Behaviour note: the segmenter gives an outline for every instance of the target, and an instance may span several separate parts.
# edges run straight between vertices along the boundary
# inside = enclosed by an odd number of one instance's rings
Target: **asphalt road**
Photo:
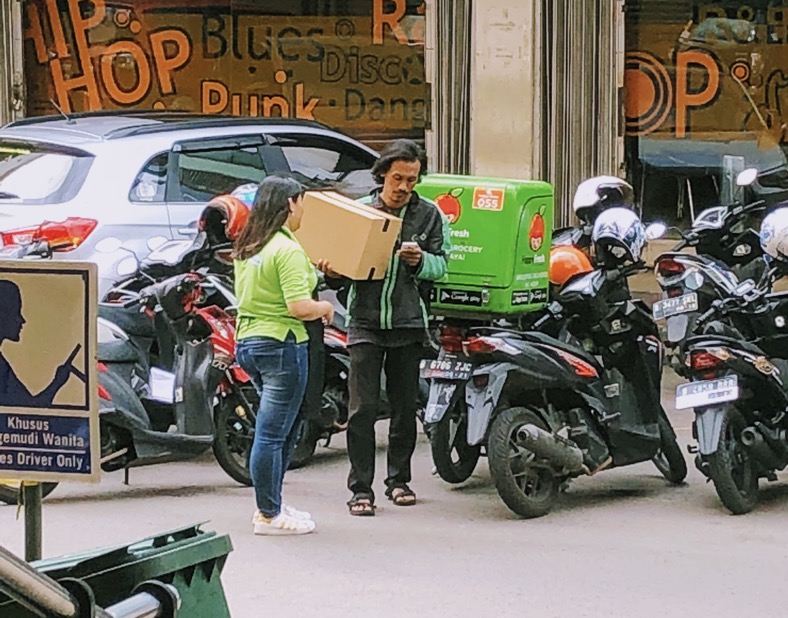
[[[287,501],[314,514],[319,526],[315,534],[303,537],[265,538],[252,535],[253,490],[236,486],[212,460],[132,470],[130,487],[122,485],[122,473],[107,474],[99,485],[62,485],[44,504],[44,554],[49,556],[132,541],[189,523],[207,521],[205,528],[231,534],[235,548],[222,575],[234,618],[269,616],[429,616],[606,617],[785,617],[788,605],[782,586],[788,573],[788,484],[782,481],[762,487],[760,506],[751,514],[735,518],[724,511],[713,490],[692,466],[686,486],[670,487],[650,463],[601,473],[597,477],[577,479],[549,516],[531,521],[517,520],[496,496],[484,460],[468,483],[453,488],[432,475],[428,444],[422,435],[414,461],[414,485],[420,504],[409,508],[394,507],[380,494],[378,515],[372,519],[347,516],[345,482],[347,468],[343,439],[320,451],[313,466],[287,474],[285,493]],[[0,507],[0,543],[21,555],[23,548],[23,524],[13,507]],[[669,412],[683,445],[690,441],[690,414]],[[667,379],[665,402],[672,400],[675,379]],[[383,470],[385,452],[381,449],[378,470]]]

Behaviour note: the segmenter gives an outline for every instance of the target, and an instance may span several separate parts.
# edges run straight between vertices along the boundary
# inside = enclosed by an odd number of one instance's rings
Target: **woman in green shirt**
[[[250,470],[255,489],[257,508],[253,521],[255,534],[270,535],[305,534],[314,531],[315,524],[310,515],[283,504],[281,498],[282,481],[294,449],[298,428],[294,425],[304,395],[308,374],[307,332],[303,322],[320,319],[329,322],[333,319],[333,307],[329,302],[312,300],[312,294],[317,284],[316,272],[303,248],[293,234],[299,227],[303,213],[303,187],[294,179],[271,175],[260,184],[249,220],[236,243],[234,252],[235,290],[238,301],[237,338],[237,360],[250,377],[260,397],[254,440],[250,460]]]

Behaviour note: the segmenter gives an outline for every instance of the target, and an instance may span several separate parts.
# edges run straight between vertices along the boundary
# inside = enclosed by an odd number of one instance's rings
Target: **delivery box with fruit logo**
[[[544,182],[481,177],[432,174],[424,177],[416,189],[421,196],[434,201],[449,219],[452,245],[448,276],[433,287],[432,312],[441,315],[510,315],[532,311],[544,306],[548,299],[548,270],[552,231],[554,196],[552,185]]]

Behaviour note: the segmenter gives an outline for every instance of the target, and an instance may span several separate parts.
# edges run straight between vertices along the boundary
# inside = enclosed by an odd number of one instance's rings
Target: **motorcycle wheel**
[[[467,441],[467,410],[464,399],[460,398],[446,412],[443,417],[430,432],[430,438],[432,459],[439,476],[446,482],[455,484],[463,482],[471,476],[476,466],[481,453],[481,445],[470,446]]]
[[[215,430],[213,448],[214,455],[221,468],[234,480],[243,485],[249,486],[253,485],[249,468],[250,454],[254,438],[255,428],[254,417],[247,411],[241,398],[233,394],[220,398],[215,413]],[[257,401],[257,394],[250,388],[246,398],[252,404]]]
[[[533,424],[545,430],[550,430],[542,419],[533,411],[522,407],[515,407],[504,410],[497,415],[491,427],[487,449],[491,474],[498,494],[509,509],[523,518],[534,518],[546,515],[553,508],[558,492],[559,480],[551,469],[545,466],[533,463],[535,457],[532,452],[518,445],[516,434],[519,428],[526,424]]]
[[[758,475],[754,461],[740,440],[741,431],[746,427],[746,420],[735,408],[727,407],[722,423],[720,441],[717,450],[707,458],[709,474],[718,495],[724,506],[735,515],[748,513],[756,506],[758,498]]]
[[[321,403],[323,422],[347,422],[348,412],[348,399],[347,384],[345,380],[339,378],[332,380],[324,387]],[[318,424],[307,419],[304,423],[290,463],[289,469],[296,469],[307,465],[314,455],[317,444],[326,431]],[[337,430],[328,430],[333,433]]]
[[[322,431],[311,422],[304,421],[299,438],[294,450],[289,467],[290,470],[301,468],[309,463],[314,455],[316,449],[317,443],[320,438]]]
[[[10,482],[0,482],[0,502],[9,505],[16,505],[20,503],[21,494],[19,482],[8,481]],[[52,493],[59,483],[42,483],[42,498],[46,497]]]
[[[652,460],[657,468],[667,481],[674,484],[681,484],[687,476],[687,465],[680,447],[677,441],[674,433],[666,416],[661,411],[658,421],[661,443],[659,452]]]

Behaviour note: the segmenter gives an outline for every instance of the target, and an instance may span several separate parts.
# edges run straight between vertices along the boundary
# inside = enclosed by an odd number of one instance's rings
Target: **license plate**
[[[655,302],[652,307],[653,316],[655,320],[663,319],[670,316],[698,310],[698,298],[697,293],[693,292],[678,297],[663,299]]]
[[[738,383],[738,376],[734,374],[720,379],[692,382],[677,386],[675,409],[682,409],[702,407],[737,400],[741,394]]]
[[[422,360],[420,366],[420,374],[422,378],[431,379],[458,380],[462,381],[470,379],[472,371],[472,365],[471,363],[452,356],[443,356],[442,358],[430,360],[428,359]]]

